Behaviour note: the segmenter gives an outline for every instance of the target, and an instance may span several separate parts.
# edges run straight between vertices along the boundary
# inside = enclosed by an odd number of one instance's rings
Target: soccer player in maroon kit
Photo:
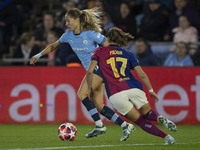
[[[132,53],[120,47],[126,45],[129,38],[133,40],[133,36],[128,33],[124,33],[121,29],[114,27],[109,30],[107,34],[107,38],[109,42],[109,46],[100,47],[95,50],[92,56],[92,59],[86,75],[88,86],[89,96],[92,101],[93,95],[92,82],[99,82],[97,81],[93,81],[93,71],[97,63],[102,73],[102,79],[106,87],[107,94],[111,103],[116,110],[123,115],[128,119],[134,122],[139,126],[145,131],[153,135],[158,136],[165,139],[165,145],[174,144],[175,140],[171,135],[167,134],[162,131],[149,121],[157,121],[172,131],[176,131],[176,125],[171,121],[158,114],[157,112],[151,109],[151,107],[143,90],[142,84],[137,80],[134,77],[129,70],[133,69],[137,74],[148,89],[151,97],[153,97],[155,102],[157,102],[158,98],[152,87],[149,79],[145,73],[139,65],[138,61]],[[140,112],[140,113],[134,108],[136,107]],[[98,83],[101,84],[101,82]]]

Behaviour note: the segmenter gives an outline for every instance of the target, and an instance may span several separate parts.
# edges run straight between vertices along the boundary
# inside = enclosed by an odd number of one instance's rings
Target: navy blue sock
[[[97,110],[93,102],[88,99],[90,98],[86,97],[82,102],[82,103],[86,108],[95,122],[101,120]]]
[[[100,113],[108,119],[112,121],[112,122],[121,126],[122,126],[122,125],[124,122],[124,120],[120,117],[111,109],[107,106],[104,106],[101,112]]]

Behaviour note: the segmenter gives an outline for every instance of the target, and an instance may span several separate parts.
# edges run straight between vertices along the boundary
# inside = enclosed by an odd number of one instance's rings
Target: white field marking
[[[87,148],[91,148],[106,147],[115,147],[130,146],[153,146],[160,145],[164,145],[166,144],[156,143],[151,144],[149,143],[146,143],[142,144],[129,144],[113,145],[102,145],[86,146],[75,146],[59,147],[52,147],[36,148],[23,148],[9,149],[6,150],[45,150],[60,149],[73,149],[77,148],[75,149]],[[175,145],[179,145],[192,144],[200,144],[200,142],[193,142],[191,143],[175,143]],[[0,150],[4,150],[2,149],[0,149]]]

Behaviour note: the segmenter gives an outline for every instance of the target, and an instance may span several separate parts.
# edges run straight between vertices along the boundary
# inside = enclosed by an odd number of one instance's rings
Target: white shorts
[[[134,106],[138,109],[139,109],[144,105],[148,103],[148,101],[146,95],[142,90],[135,88],[127,90],[123,91],[122,91],[111,96],[110,97],[109,99],[111,103],[116,110],[123,115],[126,115],[132,108]]]

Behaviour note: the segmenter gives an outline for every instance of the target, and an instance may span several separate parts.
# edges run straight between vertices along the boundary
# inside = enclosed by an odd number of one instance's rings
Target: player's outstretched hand
[[[33,56],[30,61],[30,64],[34,65],[34,64],[40,59]]]
[[[158,102],[159,99],[158,98],[156,93],[154,92],[149,92],[149,94],[153,99],[154,97],[154,102]]]
[[[30,63],[31,64],[33,64],[34,65],[39,59],[42,55],[43,54],[39,53],[35,55],[31,58]]]

